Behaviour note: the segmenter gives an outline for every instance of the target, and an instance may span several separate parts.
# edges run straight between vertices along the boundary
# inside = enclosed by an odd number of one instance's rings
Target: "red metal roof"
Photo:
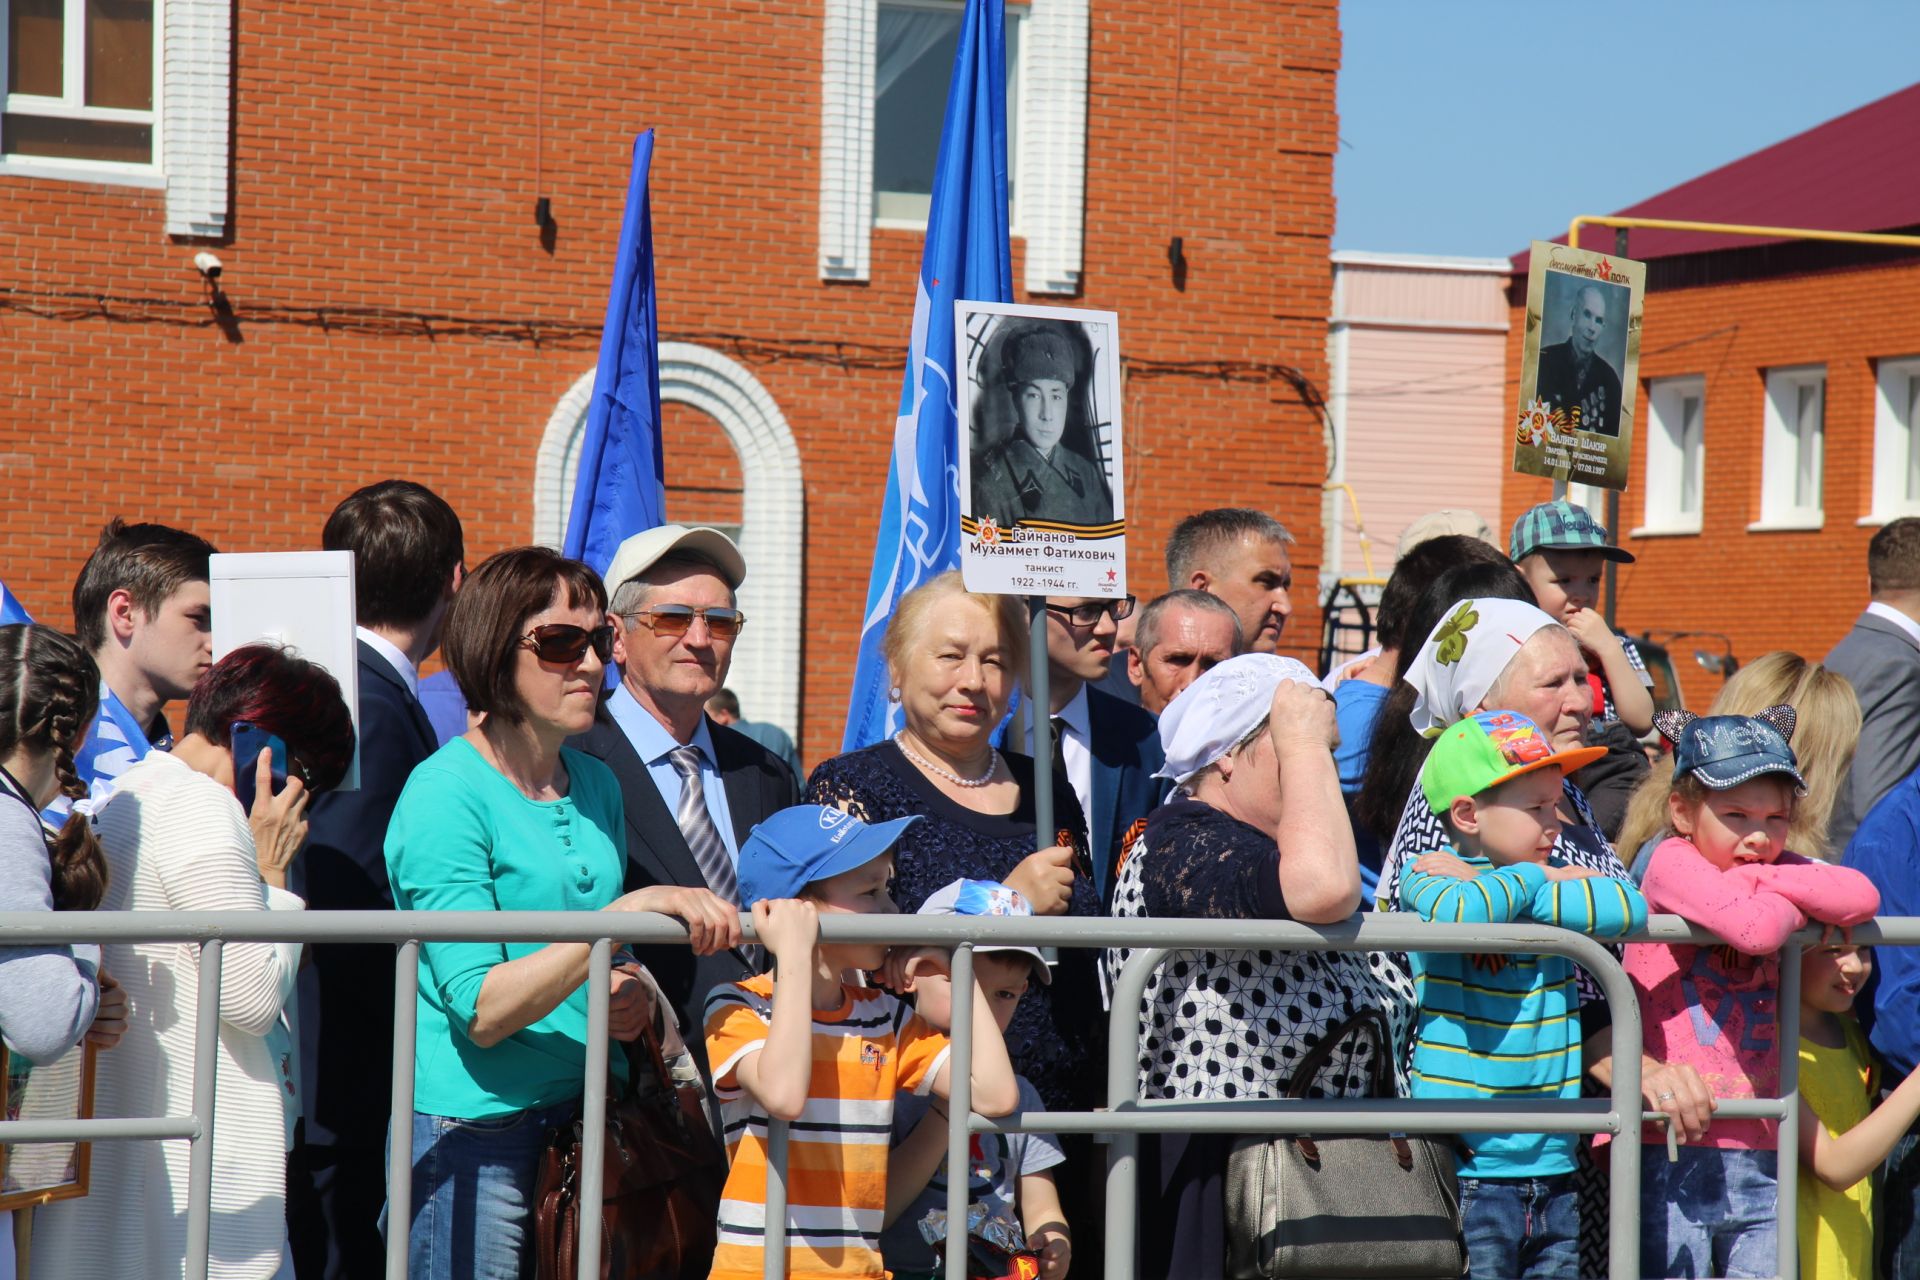
[[[1903,89],[1618,211],[1615,215],[1740,224],[1872,232],[1920,225],[1920,166],[1911,162],[1920,140],[1920,83]],[[1764,239],[1707,233],[1633,229],[1629,257],[1641,260],[1782,242],[1782,238]],[[1612,249],[1612,228],[1582,226],[1582,248]],[[1528,250],[1511,258],[1516,272],[1528,270]],[[1566,242],[1564,230],[1553,241]]]

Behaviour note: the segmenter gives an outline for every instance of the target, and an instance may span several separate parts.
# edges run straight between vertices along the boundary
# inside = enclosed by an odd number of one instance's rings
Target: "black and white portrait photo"
[[[1111,427],[1099,382],[1102,359],[1109,359],[1104,327],[1068,320],[978,315],[967,368],[973,396],[968,445],[971,477],[969,514],[1007,529],[1022,521],[1097,529],[1118,519],[1114,465],[1110,457]]]
[[[1110,311],[959,301],[955,320],[963,572],[972,590],[1035,595],[1118,596],[1125,591],[1125,512],[1119,386],[1118,318]]]
[[[1564,415],[1565,424],[1601,436],[1618,437],[1624,387],[1621,374],[1627,345],[1630,290],[1626,285],[1586,278],[1566,272],[1546,272],[1536,397]]]

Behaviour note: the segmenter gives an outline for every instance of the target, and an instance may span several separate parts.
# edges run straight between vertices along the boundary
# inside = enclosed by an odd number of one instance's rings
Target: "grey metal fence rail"
[[[1637,1280],[1641,1123],[1663,1118],[1640,1107],[1642,1027],[1632,988],[1610,948],[1586,936],[1544,925],[1439,925],[1396,914],[1374,914],[1330,928],[1270,921],[996,919],[990,935],[995,944],[1136,950],[1117,981],[1110,1015],[1106,1110],[985,1118],[970,1113],[971,1000],[954,1000],[948,1167],[964,1169],[971,1132],[1089,1133],[1108,1136],[1106,1273],[1110,1280],[1133,1280],[1139,1135],[1158,1132],[1345,1133],[1579,1132],[1612,1136],[1610,1273],[1614,1280]],[[1153,969],[1175,951],[1227,950],[1507,952],[1562,955],[1589,970],[1612,1012],[1614,1069],[1609,1098],[1493,1103],[1409,1099],[1170,1101],[1140,1098],[1137,1071],[1144,988]],[[445,941],[590,943],[588,1037],[583,1079],[582,1202],[600,1202],[608,1057],[608,989],[614,943],[684,944],[687,932],[678,921],[658,915],[560,912],[96,913],[0,913],[0,945],[172,942],[199,946],[199,999],[191,1115],[76,1121],[0,1121],[0,1142],[186,1140],[191,1144],[186,1277],[205,1280],[207,1264],[221,959],[227,943],[382,943],[396,947],[392,1112],[398,1117],[412,1112],[414,1044],[419,945]],[[1722,1103],[1718,1116],[1779,1119],[1778,1173],[1779,1275],[1795,1275],[1799,1108],[1797,1074],[1801,950],[1821,937],[1807,929],[1781,951],[1777,1015],[1781,1097]],[[964,918],[831,915],[820,921],[826,940],[952,947],[954,985],[963,992],[971,985],[973,943],[987,940],[977,923]],[[766,1276],[784,1276],[786,1124],[769,1125]],[[1882,919],[1851,931],[1861,944],[1920,945],[1920,916]],[[1715,944],[1718,938],[1662,915],[1631,940]],[[411,1142],[391,1143],[389,1202],[411,1203]],[[580,1280],[597,1278],[601,1245],[598,1214],[581,1217]],[[388,1280],[405,1280],[407,1235],[396,1214],[388,1243]],[[967,1180],[950,1178],[948,1220],[964,1222]],[[948,1280],[964,1278],[964,1250],[950,1250]]]

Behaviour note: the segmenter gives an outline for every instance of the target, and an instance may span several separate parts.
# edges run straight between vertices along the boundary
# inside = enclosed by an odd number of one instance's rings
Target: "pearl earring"
[[[897,685],[889,689],[889,697],[891,701],[898,702],[902,699],[902,691]]]

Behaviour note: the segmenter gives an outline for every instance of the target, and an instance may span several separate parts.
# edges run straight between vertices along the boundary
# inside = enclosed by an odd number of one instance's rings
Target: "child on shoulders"
[[[803,805],[782,810],[756,827],[740,849],[738,874],[742,906],[750,906],[757,937],[773,959],[772,973],[716,987],[707,1000],[705,1031],[716,1096],[722,1104],[730,1167],[719,1211],[714,1280],[758,1280],[763,1273],[768,1120],[794,1121],[788,1144],[787,1276],[881,1280],[886,1274],[879,1247],[887,1194],[888,1136],[895,1097],[900,1090],[946,1099],[951,1072],[949,1040],[891,993],[846,981],[847,973],[880,969],[888,957],[884,945],[819,942],[820,914],[891,914],[892,845],[917,816],[870,825],[834,809]],[[976,983],[971,1082],[973,1109],[986,1116],[1006,1115],[1019,1105],[1017,1082],[998,1025]]]
[[[1624,965],[1640,997],[1648,1056],[1661,1062],[1691,1065],[1718,1100],[1778,1096],[1780,1047],[1776,1040],[1778,949],[1810,920],[1847,927],[1872,918],[1880,901],[1873,884],[1857,871],[1810,860],[1785,850],[1785,838],[1804,784],[1789,742],[1796,722],[1792,708],[1780,705],[1753,717],[1658,713],[1655,723],[1676,746],[1669,819],[1674,835],[1655,847],[1642,886],[1651,910],[1674,913],[1719,935],[1727,945],[1629,945]],[[1776,1120],[1716,1118],[1702,1137],[1680,1147],[1677,1161],[1668,1160],[1665,1132],[1650,1126],[1642,1135],[1642,1273],[1652,1276],[1773,1276],[1776,1272]]]
[[[1423,794],[1454,840],[1454,853],[1430,852],[1416,861],[1400,885],[1401,907],[1425,919],[1453,923],[1540,922],[1608,938],[1644,926],[1647,903],[1630,883],[1554,860],[1563,777],[1606,752],[1597,747],[1555,752],[1537,724],[1518,713],[1499,711],[1470,716],[1447,729],[1432,748],[1420,776]],[[1478,955],[1414,952],[1412,958],[1420,1006],[1410,1094],[1417,1098],[1577,1098],[1582,1074],[1581,1006],[1572,961],[1552,955]],[[1578,1275],[1579,1204],[1573,1180],[1577,1134],[1464,1134],[1469,1153],[1459,1168],[1462,1226],[1474,1278],[1570,1280]]]
[[[987,1203],[990,1214],[1014,1226],[1040,1262],[1040,1280],[1064,1280],[1071,1262],[1071,1241],[1051,1169],[1066,1160],[1061,1147],[1051,1134],[974,1134],[970,1141],[969,1204]],[[946,1210],[948,1112],[937,1100],[902,1092],[895,1103],[883,1255],[896,1280],[938,1280],[942,1260],[919,1229],[930,1210]],[[1052,975],[1040,952],[1031,946],[974,946],[974,974],[1003,1035],[1031,981],[1050,984]],[[935,892],[920,908],[920,914],[1026,918],[1032,912],[1020,893],[997,882],[962,879]],[[895,987],[913,993],[916,1012],[939,1031],[951,1029],[952,981],[945,972],[927,972],[914,956],[903,960]],[[1021,1113],[1038,1114],[1046,1108],[1026,1078],[1017,1077]]]

